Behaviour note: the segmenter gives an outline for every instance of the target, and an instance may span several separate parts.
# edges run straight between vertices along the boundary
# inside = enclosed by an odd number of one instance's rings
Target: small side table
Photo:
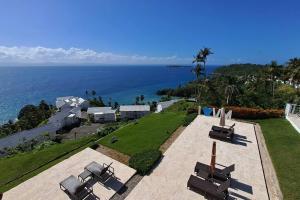
[[[90,171],[86,170],[83,171],[83,172],[78,175],[78,179],[82,180],[81,181],[81,182],[85,182],[85,181],[87,178],[92,176],[92,173]]]

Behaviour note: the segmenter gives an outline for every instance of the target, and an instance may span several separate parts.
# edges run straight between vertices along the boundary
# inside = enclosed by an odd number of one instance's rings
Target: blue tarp
[[[210,116],[212,112],[212,108],[206,107],[205,107],[202,109],[205,116]]]

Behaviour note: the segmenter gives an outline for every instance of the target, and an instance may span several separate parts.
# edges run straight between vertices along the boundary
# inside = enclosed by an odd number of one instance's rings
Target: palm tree
[[[270,61],[272,62],[268,65],[267,66],[266,71],[269,77],[268,78],[271,82],[272,83],[271,86],[272,97],[274,97],[275,85],[275,79],[279,76],[280,76],[281,72],[280,74],[280,67],[277,63],[276,61]]]
[[[136,96],[136,103],[134,104],[138,105],[140,100],[140,96]]]
[[[198,81],[202,80],[201,79],[201,75],[202,77],[203,75],[206,80],[206,70],[205,67],[208,55],[213,54],[213,53],[210,49],[205,47],[206,48],[201,49],[194,58],[193,63],[196,63],[196,65],[192,70],[193,74],[194,72],[196,76]],[[198,89],[197,87],[197,96],[200,100],[200,95],[202,88],[202,87],[206,87],[206,83],[208,83],[205,81],[203,85],[200,81],[200,85]]]
[[[201,63],[203,63],[202,67],[203,69],[204,74],[203,74],[205,78],[206,76],[206,65],[207,57],[212,54],[213,54],[213,53],[210,48],[207,48],[205,47],[199,51],[195,57],[194,55],[194,58],[193,63],[197,63],[196,66],[196,67]]]
[[[198,63],[192,70],[192,71],[196,76],[197,80],[200,80],[201,76],[204,75],[205,71],[204,73],[204,69],[200,63]]]
[[[200,52],[202,59],[204,71],[205,74],[204,75],[206,78],[206,65],[207,57],[212,54],[213,54],[213,53],[210,48],[208,48],[204,47],[204,48],[200,50]]]
[[[227,85],[225,89],[226,100],[226,104],[228,105],[233,95],[234,94],[238,92],[238,89],[236,85],[230,84],[232,85]]]
[[[113,98],[109,97],[109,102],[108,103],[109,107],[112,107],[112,99]]]
[[[144,95],[140,95],[140,100],[143,102],[145,98]]]

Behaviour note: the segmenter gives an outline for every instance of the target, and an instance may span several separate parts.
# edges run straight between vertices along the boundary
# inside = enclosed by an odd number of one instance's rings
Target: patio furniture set
[[[70,176],[61,182],[59,183],[61,190],[62,190],[72,199],[77,200],[81,200],[86,198],[91,195],[93,195],[93,184],[92,180],[94,180],[103,184],[107,182],[110,178],[114,177],[114,169],[111,165],[113,164],[111,163],[108,165],[104,163],[102,164],[93,161],[91,163],[84,167],[84,171],[83,172],[79,174],[77,178],[73,175]]]
[[[215,199],[228,199],[229,195],[228,188],[230,187],[231,179],[231,173],[236,169],[234,164],[224,168],[225,169],[220,169],[215,167],[216,161],[216,142],[213,142],[211,164],[209,165],[203,163],[197,162],[194,169],[194,173],[197,175],[191,175],[187,183],[188,188],[200,193],[204,194],[205,196],[209,195]],[[235,124],[226,129],[224,126],[212,126],[212,130],[208,133],[210,137],[217,138],[222,140],[226,139],[232,141],[234,136],[234,128]]]
[[[212,126],[212,128],[210,132],[209,131],[209,136],[212,138],[214,138],[228,141],[233,142],[234,136],[234,128],[235,124],[234,124],[228,128],[217,126]]]

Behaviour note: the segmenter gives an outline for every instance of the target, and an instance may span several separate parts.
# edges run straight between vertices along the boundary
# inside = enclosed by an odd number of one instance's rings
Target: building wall
[[[161,104],[159,104],[158,103],[156,112],[161,112],[163,109]]]
[[[144,116],[150,113],[150,111],[122,111],[120,112],[121,118],[122,119],[136,119]]]
[[[75,124],[79,122],[79,119],[75,116],[71,117],[66,117],[63,122],[62,125],[62,127],[61,128],[74,125]]]
[[[85,101],[80,105],[81,109],[86,110],[88,109],[89,105],[89,101]]]
[[[93,115],[94,122],[111,122],[116,121],[116,117],[115,113],[104,113],[106,114],[101,114]]]

